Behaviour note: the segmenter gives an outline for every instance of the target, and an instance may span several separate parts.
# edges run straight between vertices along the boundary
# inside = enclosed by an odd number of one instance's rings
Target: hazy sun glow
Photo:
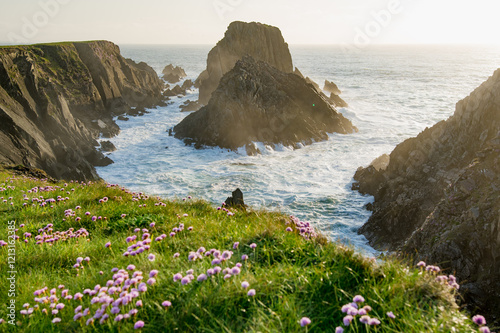
[[[69,40],[107,39],[119,43],[160,44],[212,44],[221,38],[228,24],[234,20],[257,21],[277,26],[281,29],[286,40],[291,44],[350,44],[362,39],[359,34],[367,34],[370,44],[446,43],[461,44],[499,44],[500,21],[497,17],[500,12],[500,2],[489,0],[466,1],[462,0],[315,0],[307,2],[296,0],[191,0],[176,1],[152,0],[141,2],[134,0],[86,1],[64,0],[32,0],[20,1],[0,0],[0,42],[4,44],[20,42],[30,43]]]

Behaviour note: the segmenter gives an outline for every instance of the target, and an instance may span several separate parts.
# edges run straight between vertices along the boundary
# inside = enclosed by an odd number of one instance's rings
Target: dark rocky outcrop
[[[354,186],[362,192],[374,195],[373,214],[359,232],[365,235],[373,246],[380,249],[396,250],[431,264],[436,264],[457,275],[462,284],[461,290],[467,301],[478,306],[494,320],[499,320],[492,310],[500,308],[500,117],[500,69],[466,98],[458,103],[453,116],[425,130],[415,138],[408,139],[396,147],[390,155],[390,161],[385,169],[371,167],[358,169],[354,178],[360,183]]]
[[[348,107],[348,104],[339,96],[333,93],[331,93],[329,98],[328,99],[329,102],[336,107]]]
[[[254,59],[266,62],[280,70],[287,73],[291,73],[293,69],[292,59],[288,47],[284,40],[280,30],[276,27],[254,22],[248,23],[236,21],[231,23],[228,28],[223,39],[219,41],[215,47],[208,54],[206,70],[202,72],[196,81],[194,86],[199,87],[199,102],[205,106],[208,102],[213,92],[217,87],[222,76],[231,70],[239,59],[247,55],[251,55]]]
[[[343,94],[336,84],[330,81],[326,80],[325,81],[323,90],[328,93],[330,93],[330,97],[328,99],[332,105],[336,106],[337,107],[348,107],[348,105],[339,95]]]
[[[182,96],[186,95],[186,89],[184,89],[180,86],[179,85],[175,85],[173,88],[167,89],[163,92],[163,96],[167,97],[178,96]]]
[[[117,45],[106,41],[63,43],[40,45],[5,47],[0,47],[0,164],[22,164],[28,167],[42,169],[53,178],[85,180],[98,178],[93,165],[101,165],[112,162],[95,149],[98,145],[95,139],[101,134],[106,137],[114,136],[120,130],[111,117],[127,112],[131,107],[142,108],[161,104],[163,84],[153,69],[144,63],[137,64],[131,60],[123,58]]]
[[[188,112],[195,111],[199,110],[202,106],[197,101],[193,101],[187,100],[180,106],[181,110],[181,112]]]
[[[236,149],[255,141],[263,142],[267,144],[280,144],[297,147],[299,143],[307,144],[328,139],[327,133],[351,133],[357,129],[333,107],[309,84],[302,78],[292,73],[286,73],[262,61],[257,61],[248,56],[238,62],[232,70],[224,75],[208,104],[196,112],[189,115],[174,128],[175,137],[183,139],[187,142],[194,142],[198,146],[206,145],[232,149]]]
[[[242,191],[238,188],[236,190],[232,192],[232,196],[227,198],[225,201],[225,206],[227,207],[231,207],[240,208],[244,210],[246,209],[246,205],[245,205]]]
[[[164,68],[162,72],[164,80],[170,83],[176,83],[187,76],[186,72],[180,67],[178,66],[174,67],[171,63]]]
[[[325,80],[324,86],[323,90],[328,93],[332,93],[335,95],[339,95],[342,93],[338,87],[335,83],[327,80]]]
[[[112,142],[108,141],[102,141],[101,144],[101,151],[106,152],[111,152],[116,151],[116,148]]]

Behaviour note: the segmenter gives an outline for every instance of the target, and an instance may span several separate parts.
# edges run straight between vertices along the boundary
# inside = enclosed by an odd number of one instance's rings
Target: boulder
[[[176,83],[187,76],[183,68],[176,66],[175,68],[171,63],[164,68],[162,72],[164,80],[170,83]]]
[[[181,110],[181,112],[188,112],[195,111],[199,110],[202,106],[196,101],[193,101],[187,100],[180,106]]]
[[[232,69],[238,60],[247,55],[251,55],[254,59],[266,62],[278,69],[289,74],[293,71],[293,67],[291,55],[287,44],[278,28],[268,25],[254,22],[248,23],[237,21],[229,25],[224,37],[208,54],[206,70],[202,72],[196,81],[194,86],[199,87],[199,102],[205,106],[208,102],[212,93],[217,87],[222,76]]]
[[[329,139],[327,133],[335,132],[345,134],[358,130],[333,107],[304,79],[292,73],[285,73],[263,61],[257,61],[249,56],[242,58],[233,69],[224,75],[208,104],[199,110],[189,115],[174,128],[175,136],[197,146],[217,146],[234,150],[255,141],[263,142],[270,145],[279,144],[296,147],[298,143],[309,144],[315,141],[321,141]]]
[[[116,148],[112,142],[108,141],[102,141],[101,144],[101,151],[106,152],[111,152],[116,151]]]
[[[244,202],[243,195],[242,191],[238,188],[236,190],[232,192],[232,196],[227,198],[225,201],[225,206],[228,207],[241,208],[245,211],[246,206]]]
[[[185,80],[181,86],[181,87],[183,90],[187,90],[191,88],[192,86],[193,88],[194,82],[193,84],[192,80],[187,80],[186,81]]]

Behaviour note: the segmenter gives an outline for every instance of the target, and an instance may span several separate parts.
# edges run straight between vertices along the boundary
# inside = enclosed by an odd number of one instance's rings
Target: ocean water
[[[277,210],[311,222],[324,234],[333,240],[351,244],[365,254],[376,254],[363,236],[357,234],[358,228],[366,222],[370,214],[363,206],[373,199],[351,190],[352,177],[359,166],[365,166],[383,153],[390,153],[397,144],[453,114],[456,102],[465,97],[500,67],[500,48],[472,46],[374,46],[356,53],[347,53],[338,46],[290,46],[294,65],[322,86],[325,79],[334,81],[343,92],[342,96],[350,106],[339,110],[358,127],[359,133],[347,135],[331,134],[328,141],[318,143],[296,150],[285,147],[272,148],[261,146],[262,156],[247,156],[243,150],[236,152],[215,148],[197,150],[170,136],[166,131],[181,121],[188,114],[180,112],[179,105],[188,99],[197,100],[197,90],[190,91],[185,98],[174,97],[168,106],[149,110],[148,114],[125,121],[116,121],[122,132],[112,140],[118,150],[108,156],[116,163],[97,169],[100,176],[110,183],[117,183],[130,189],[170,198],[182,198],[188,196],[205,199],[218,206],[237,187],[243,191],[246,203],[252,207]],[[159,73],[165,65],[172,63],[185,69],[189,79],[194,80],[206,65],[206,58],[211,46],[146,46],[122,45],[121,50],[123,55],[136,61],[145,61]]]

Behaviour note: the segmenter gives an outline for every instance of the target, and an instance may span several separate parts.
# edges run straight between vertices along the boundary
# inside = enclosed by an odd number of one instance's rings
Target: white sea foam
[[[410,48],[378,47],[359,54],[345,54],[338,48],[320,48],[292,47],[293,63],[306,75],[314,79],[322,86],[325,79],[334,81],[343,92],[342,96],[351,106],[339,110],[359,128],[359,132],[349,135],[331,134],[328,141],[315,143],[296,150],[281,146],[272,148],[256,142],[263,155],[248,156],[243,148],[233,152],[218,148],[196,149],[168,135],[167,131],[182,120],[188,113],[179,113],[179,107],[186,99],[197,100],[197,90],[189,91],[188,96],[181,98],[174,97],[170,105],[158,108],[141,117],[131,117],[129,121],[117,121],[122,133],[111,140],[118,149],[109,156],[116,163],[98,169],[99,174],[109,182],[120,184],[129,188],[167,197],[183,197],[190,195],[219,204],[238,186],[243,191],[246,203],[252,206],[278,210],[312,222],[325,234],[333,239],[353,244],[362,251],[376,253],[367,245],[365,237],[357,235],[357,230],[368,218],[370,213],[362,207],[373,199],[350,190],[353,175],[358,167],[366,165],[381,154],[388,153],[400,142],[417,134],[425,128],[450,116],[457,101],[466,96],[500,66],[498,49],[474,49],[446,47],[416,47]],[[189,79],[194,79],[204,68],[209,47],[182,47],[162,46],[142,47],[123,46],[121,52],[137,61],[146,61],[159,72],[169,63],[185,67]]]

